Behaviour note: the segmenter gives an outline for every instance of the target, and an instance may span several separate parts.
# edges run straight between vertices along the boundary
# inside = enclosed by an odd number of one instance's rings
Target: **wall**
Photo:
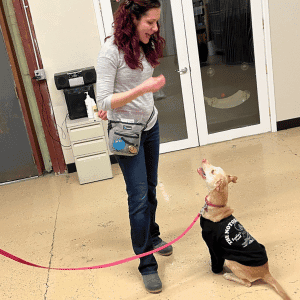
[[[29,0],[29,5],[37,38],[38,44],[46,73],[48,85],[54,113],[61,141],[64,146],[70,145],[70,143],[65,124],[67,109],[63,92],[57,90],[54,81],[54,74],[60,72],[87,67],[96,66],[97,56],[101,46],[100,41],[94,7],[93,0],[38,0]],[[74,158],[70,147],[63,147],[64,156],[67,164],[74,163]]]
[[[269,0],[269,7],[272,49],[274,80],[276,105],[277,121],[279,121],[296,118],[300,118],[299,84],[299,77],[300,57],[299,53],[300,47],[300,40],[299,36],[300,28],[300,7],[299,0],[288,0],[284,1],[280,0]]]

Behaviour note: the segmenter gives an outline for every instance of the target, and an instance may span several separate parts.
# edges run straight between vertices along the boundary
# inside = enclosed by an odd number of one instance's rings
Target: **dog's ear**
[[[237,176],[235,176],[227,175],[228,183],[232,183],[230,182],[236,183],[237,179],[238,179]]]
[[[217,181],[215,185],[216,186],[215,188],[217,192],[223,192],[225,186],[225,182],[224,179],[221,179]]]

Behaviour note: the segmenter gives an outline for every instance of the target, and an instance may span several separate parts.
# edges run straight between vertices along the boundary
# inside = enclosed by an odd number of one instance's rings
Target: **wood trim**
[[[38,70],[38,65],[40,69],[44,68],[37,44],[35,48],[36,53],[36,57],[35,54],[32,42],[28,25],[23,5],[22,0],[12,0],[13,5],[16,13],[16,17],[28,66],[30,75],[32,79],[33,90],[34,90],[44,132],[54,172],[59,174],[64,173],[67,169],[66,165],[58,132],[56,128],[56,121],[51,109],[51,100],[47,83],[46,81],[37,81],[33,79],[34,75],[34,70]],[[29,25],[34,39],[36,42],[36,38],[33,23],[29,8],[28,0],[25,0],[26,9],[29,21]],[[35,60],[37,55],[38,62]]]
[[[17,58],[9,28],[5,15],[3,3],[1,0],[0,5],[0,23],[4,40],[6,47],[14,79],[15,83],[15,87],[17,96],[19,100],[25,123],[29,139],[33,153],[33,157],[38,170],[38,174],[41,176],[45,168],[41,151],[38,141],[32,117],[30,111],[30,109],[25,89]]]

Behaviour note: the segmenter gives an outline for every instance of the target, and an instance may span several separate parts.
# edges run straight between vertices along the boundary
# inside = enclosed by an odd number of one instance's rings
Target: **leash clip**
[[[208,210],[208,206],[206,202],[205,204],[201,210],[200,213],[203,217],[204,212],[207,212]]]

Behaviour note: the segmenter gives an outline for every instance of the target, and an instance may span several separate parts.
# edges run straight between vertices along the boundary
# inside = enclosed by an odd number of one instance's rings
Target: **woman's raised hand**
[[[143,82],[142,85],[143,91],[146,93],[152,92],[152,93],[156,92],[162,88],[165,85],[166,81],[164,75],[161,74],[160,76],[156,77],[152,77]]]

